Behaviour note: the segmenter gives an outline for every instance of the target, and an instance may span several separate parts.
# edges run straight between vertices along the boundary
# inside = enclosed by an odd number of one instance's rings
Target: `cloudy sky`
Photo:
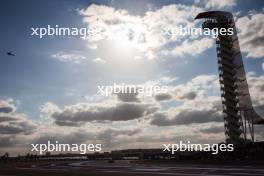
[[[63,143],[102,143],[103,150],[108,151],[112,149],[133,148],[158,148],[164,143],[176,143],[180,140],[189,140],[193,143],[215,143],[224,141],[224,131],[219,89],[216,54],[214,40],[209,36],[167,36],[162,33],[162,27],[177,27],[181,25],[191,27],[201,27],[201,21],[194,21],[194,17],[200,12],[211,10],[225,10],[233,13],[239,33],[239,38],[252,99],[257,111],[264,116],[264,1],[258,0],[221,0],[207,1],[203,0],[171,1],[167,0],[121,1],[114,0],[110,1],[50,1],[23,1],[5,0],[0,2],[0,80],[1,84],[0,93],[0,153],[7,152],[24,153],[29,151],[30,143],[45,143],[49,140],[57,140]],[[91,28],[102,28],[108,31],[104,37],[90,37],[86,39],[71,36],[45,36],[41,39],[36,36],[31,36],[31,28],[47,27],[47,25],[64,27]],[[98,86],[113,85],[123,83],[133,85],[156,86],[167,86],[168,92],[149,96],[138,94],[114,94],[110,96],[103,96],[98,94]],[[257,129],[257,139],[261,140],[264,133],[262,129]],[[17,56],[7,56],[8,51],[14,52]]]

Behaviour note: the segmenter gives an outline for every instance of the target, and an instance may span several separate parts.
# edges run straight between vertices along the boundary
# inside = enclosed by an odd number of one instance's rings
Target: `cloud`
[[[11,113],[15,111],[16,109],[16,107],[15,107],[13,103],[12,105],[12,101],[8,101],[0,100],[0,113]]]
[[[165,50],[162,52],[166,55],[179,56],[184,56],[188,55],[195,56],[214,46],[214,40],[210,38],[203,38],[199,40],[189,40],[187,39],[185,40],[180,44],[171,50]]]
[[[191,81],[189,85],[196,87],[209,88],[216,87],[217,85],[215,84],[218,84],[218,76],[214,75],[199,75],[195,77],[194,77]]]
[[[173,92],[173,98],[177,100],[185,100],[183,99],[191,100],[195,99],[197,96],[198,91],[196,88],[196,91],[194,87],[193,89],[190,85],[190,87],[186,87],[183,85],[179,85],[175,87],[172,92]]]
[[[95,50],[99,47],[98,46],[95,42],[91,42],[87,44],[87,47],[90,49]]]
[[[23,134],[26,135],[33,133],[36,128],[37,127],[35,123],[30,120],[25,114],[19,113],[16,112],[16,107],[13,103],[12,101],[0,100],[0,134],[3,135]]]
[[[161,101],[178,100],[185,100],[183,99],[191,100],[195,99],[197,96],[197,92],[190,90],[181,89],[184,87],[180,86],[177,86],[173,91],[168,93],[164,93],[156,94],[154,97],[156,101]]]
[[[85,9],[79,11],[80,15],[83,16],[83,20],[89,28],[100,30],[99,35],[92,36],[87,39],[88,46],[100,45],[102,42],[107,40],[119,46],[123,45],[127,48],[133,48],[137,53],[137,58],[145,58],[150,60],[165,55],[182,56],[187,54],[193,56],[201,53],[213,46],[213,40],[206,38],[201,39],[190,36],[171,36],[165,35],[162,31],[163,27],[174,28],[176,27],[174,26],[193,27],[198,23],[193,19],[199,12],[206,11],[203,8],[193,5],[174,4],[165,6],[155,10],[145,12],[143,16],[131,15],[127,10],[121,9],[116,9],[109,6],[92,4]],[[169,49],[166,47],[170,45]]]
[[[210,100],[213,102],[198,100],[200,101],[196,101],[192,104],[186,104],[172,109],[168,112],[159,112],[155,113],[152,117],[151,124],[159,126],[167,126],[180,125],[184,125],[198,123],[219,122],[223,122],[222,111],[219,107],[222,107],[218,105],[219,101],[214,100]],[[201,104],[207,104],[208,103],[209,104],[204,106]]]
[[[40,106],[40,111],[42,114],[46,114],[50,115],[56,112],[60,111],[60,108],[55,104],[51,102],[48,102],[44,103],[44,104]]]
[[[96,139],[99,140],[100,140],[104,147],[109,148],[117,147],[118,148],[122,147],[125,144],[122,144],[124,138],[125,139],[130,138],[140,133],[142,130],[138,128],[126,129],[112,129],[111,128],[103,130],[96,134]]]
[[[69,128],[67,127],[58,127],[58,125],[55,129],[57,130],[49,131],[42,133],[40,133],[34,137],[35,138],[30,141],[33,143],[37,143],[46,144],[48,140],[49,141],[53,142],[58,141],[61,143],[73,144],[75,143],[79,144],[84,143],[97,143],[102,144],[102,147],[103,151],[107,151],[111,149],[115,149],[124,147],[127,143],[126,144],[126,139],[131,138],[141,133],[142,130],[138,128],[126,126],[126,128],[119,127],[119,128],[102,127],[94,129],[95,128],[77,128],[73,131],[69,130],[65,131],[65,128]],[[63,132],[57,131],[59,130],[58,129],[63,129]]]
[[[0,148],[23,146],[21,150],[24,150],[23,142],[31,143],[38,142],[47,142],[47,140],[57,140],[66,143],[81,143],[85,142],[102,143],[104,150],[109,150],[125,148],[141,147],[146,148],[155,146],[160,147],[163,142],[172,142],[176,140],[184,139],[188,138],[192,141],[197,141],[201,143],[203,141],[210,142],[214,141],[218,142],[224,139],[224,133],[221,100],[219,96],[208,95],[204,93],[215,89],[220,90],[217,85],[218,79],[216,75],[199,75],[185,83],[174,86],[170,85],[171,90],[178,90],[179,94],[172,94],[176,92],[169,91],[174,98],[180,100],[182,104],[178,105],[167,110],[161,110],[152,104],[147,104],[143,102],[124,102],[120,100],[112,102],[102,102],[97,104],[83,103],[79,103],[61,108],[55,104],[50,102],[45,103],[40,109],[41,113],[49,114],[51,118],[51,123],[48,121],[43,121],[37,131],[34,123],[33,127],[29,127],[28,117],[19,114],[15,112],[16,107],[12,102],[3,100],[0,107],[12,107],[13,110],[4,111],[0,117],[0,131],[1,135],[0,140]],[[253,73],[249,73],[247,77],[254,106],[263,109],[264,99],[262,95],[264,78]],[[164,79],[163,78],[159,83],[163,82],[169,84],[173,82],[173,78]],[[260,139],[263,132],[258,130],[256,138]],[[197,93],[194,98],[186,98],[193,92]],[[116,124],[109,128],[109,124],[104,122],[113,122]],[[9,124],[9,129],[2,124]],[[157,128],[161,131],[156,135]],[[79,128],[73,128],[70,126],[76,126]],[[178,134],[171,132],[176,130]],[[134,143],[128,143],[133,139]],[[23,124],[16,122],[25,122]]]
[[[168,94],[162,95],[161,99],[157,96],[154,98],[161,101],[164,95],[166,100],[177,100],[183,103],[175,108],[171,108],[167,111],[161,111],[155,112],[152,116],[151,114],[151,119],[150,123],[154,125],[161,126],[165,126],[201,123],[216,122],[223,122],[222,113],[222,108],[221,104],[220,97],[217,96],[207,95],[209,91],[213,92],[217,89],[219,89],[218,81],[217,76],[213,75],[200,75],[195,77],[187,83],[174,86],[171,86]],[[171,95],[168,98],[167,95]]]
[[[170,100],[174,97],[170,94],[168,93],[161,93],[154,96],[154,97],[156,101],[165,101]]]
[[[6,124],[0,124],[0,134],[26,134],[26,135],[30,134],[36,129],[36,125],[30,121],[24,120],[25,121],[20,121],[14,120],[16,121],[11,121],[10,123]]]
[[[261,12],[255,13],[257,12],[251,13],[250,13],[246,16],[238,18],[236,22],[236,25],[240,32],[238,34],[240,42],[242,52],[243,52],[247,53],[247,57],[258,58],[264,57],[264,14],[262,10]]]
[[[253,73],[254,74],[248,74],[247,77],[248,84],[252,101],[258,113],[264,117],[264,93],[263,95],[264,87],[264,76],[258,76]]]
[[[107,62],[105,60],[98,57],[98,58],[93,59],[93,62],[96,63],[101,64],[105,64]]]
[[[0,123],[3,122],[16,121],[17,119],[16,118],[9,115],[5,115],[1,114],[0,119]]]
[[[189,92],[181,96],[181,98],[191,100],[195,99],[197,95],[197,93],[193,91],[192,91],[190,92]]]
[[[264,72],[264,63],[262,63],[262,69]]]
[[[169,89],[167,93],[160,94],[156,94],[154,98],[155,98],[156,101],[164,101],[173,100],[182,101],[189,100],[193,100],[202,96],[204,96],[205,92],[210,90],[214,90],[215,88],[219,88],[218,81],[218,79],[216,75],[201,75],[194,77],[192,80],[184,84],[181,84],[173,86],[169,86]]]
[[[221,133],[223,134],[225,130],[224,128],[224,124],[222,123],[221,123],[218,125],[214,124],[209,126],[209,127],[201,129],[200,131],[203,133],[210,134],[214,134]]]
[[[78,52],[68,53],[61,51],[59,52],[58,52],[54,54],[51,55],[51,57],[60,61],[65,62],[80,63],[86,60],[87,60],[87,58],[79,53]]]
[[[154,125],[161,126],[166,126],[188,124],[195,124],[213,122],[223,122],[221,100],[219,95],[219,88],[218,77],[215,75],[199,75],[186,83],[170,87],[171,88],[168,94],[162,95],[160,100],[158,96],[154,99],[162,101],[164,96],[164,100],[177,100],[183,103],[175,108],[171,108],[166,111],[158,111],[151,115],[150,123]],[[257,111],[260,115],[264,116],[264,98],[263,94],[264,88],[264,76],[258,76],[254,73],[248,73],[247,76],[248,83],[253,104]],[[215,92],[217,95],[209,95],[208,92]],[[169,95],[169,97],[166,96]]]
[[[103,139],[106,137],[103,137],[110,134],[112,137],[115,136],[123,135],[128,136],[133,136],[141,132],[142,130],[138,128],[130,129],[125,129],[127,130],[122,129],[116,130],[118,129],[114,129],[108,128],[110,129],[107,129],[99,133],[98,138],[103,138]]]
[[[150,104],[126,102],[111,104],[98,104],[80,103],[73,105],[65,107],[65,108],[51,114],[51,116],[55,121],[56,124],[62,126],[79,126],[83,125],[87,122],[101,122],[110,121],[108,122],[115,121],[125,121],[137,119],[141,118],[157,111],[158,107]]]
[[[118,93],[116,94],[118,99],[119,100],[123,102],[140,102],[139,98],[136,96],[138,96],[138,92],[123,93],[119,92],[121,93]]]
[[[112,128],[103,128],[103,129],[92,131],[88,131],[83,129],[79,129],[69,134],[65,133],[56,133],[56,131],[51,132],[48,134],[44,134],[34,139],[35,143],[47,143],[48,140],[55,141],[59,141],[63,143],[70,143],[68,144],[77,143],[82,143],[88,141],[100,141],[100,143],[104,143],[108,141],[109,142],[112,138],[112,140],[116,137],[121,135],[126,136],[132,136],[139,133],[141,130],[137,128],[129,129],[131,128],[125,129],[121,129],[123,128],[118,129]],[[64,127],[62,128],[66,128],[68,127]]]
[[[206,9],[221,9],[228,8],[232,7],[236,5],[236,0],[195,0],[195,3],[199,5],[204,5]]]

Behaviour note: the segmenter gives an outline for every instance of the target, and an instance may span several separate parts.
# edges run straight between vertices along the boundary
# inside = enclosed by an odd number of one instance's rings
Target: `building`
[[[240,144],[245,142],[250,141],[254,142],[254,124],[264,124],[264,119],[257,114],[253,108],[248,87],[246,76],[243,64],[242,56],[240,50],[238,38],[234,20],[232,14],[228,12],[218,11],[210,11],[198,14],[195,19],[205,19],[202,26],[205,29],[213,30],[217,29],[218,31],[222,28],[228,29],[232,29],[233,33],[230,35],[223,35],[219,34],[216,39],[216,45],[217,55],[219,70],[219,77],[222,101],[224,116],[225,130],[226,140],[227,143]]]

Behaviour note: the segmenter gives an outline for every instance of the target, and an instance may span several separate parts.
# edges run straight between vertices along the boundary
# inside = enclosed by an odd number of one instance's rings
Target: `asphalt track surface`
[[[131,163],[128,161],[118,161],[114,163],[109,163],[105,161],[76,161],[60,162],[56,161],[58,162],[31,163],[16,165],[5,165],[7,166],[0,165],[0,176],[21,176],[31,176],[35,175],[40,176],[44,175],[55,176],[69,176],[67,175],[81,176],[85,175],[90,176],[90,175],[95,176],[127,176],[125,175],[138,176],[172,175],[181,176],[188,176],[192,175],[197,176],[203,175],[210,176],[208,175],[215,176],[233,175],[240,176],[264,176],[264,167],[260,165],[256,166],[244,165],[225,165],[191,164],[161,164],[157,163],[147,164],[139,164]]]

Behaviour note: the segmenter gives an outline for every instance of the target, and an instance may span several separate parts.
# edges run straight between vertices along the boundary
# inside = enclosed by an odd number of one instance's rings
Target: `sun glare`
[[[142,49],[140,47],[144,44],[145,40],[144,31],[145,31],[142,25],[136,24],[126,24],[126,25],[119,27],[119,29],[113,31],[111,39],[114,41],[115,48],[116,47],[123,50],[123,51],[140,50]]]

